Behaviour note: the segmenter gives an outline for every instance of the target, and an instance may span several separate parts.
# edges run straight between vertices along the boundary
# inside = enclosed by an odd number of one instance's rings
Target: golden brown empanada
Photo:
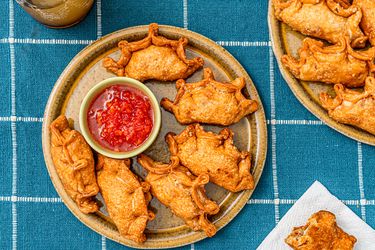
[[[149,33],[147,37],[139,41],[132,42],[128,42],[124,40],[119,42],[118,46],[121,50],[121,57],[117,62],[108,57],[103,60],[103,66],[119,76],[127,76],[142,81],[153,79],[163,81],[172,81],[186,78],[192,74],[204,64],[203,59],[198,57],[191,60],[187,59],[185,53],[185,48],[188,43],[188,39],[183,37],[178,40],[170,40],[162,36],[158,36],[158,26],[155,22],[149,25]]]
[[[279,0],[273,0],[273,4],[276,18],[287,24],[293,29],[298,31],[303,34],[326,40],[334,44],[338,43],[343,35],[349,35],[352,47],[364,47],[368,38],[364,35],[359,27],[360,22],[362,18],[362,12],[360,8],[354,5],[350,6],[346,1],[338,0],[291,0],[287,1]]]
[[[182,165],[188,168],[194,175],[208,174],[211,182],[223,187],[233,192],[237,192],[242,190],[254,188],[254,181],[250,171],[251,166],[250,153],[245,151],[239,151],[233,144],[233,132],[227,128],[223,129],[218,135],[212,132],[206,132],[199,124],[189,125],[179,136],[172,133],[168,133],[166,138],[171,154],[179,157]]]
[[[130,171],[130,159],[118,160],[109,158],[102,155],[98,155],[98,162],[96,167],[97,171],[97,178],[101,193],[104,199],[108,212],[118,229],[121,235],[138,243],[143,243],[146,239],[144,232],[148,221],[154,219],[154,214],[147,209],[148,204],[152,197],[149,192],[150,186],[148,183],[139,181],[138,177]]]
[[[204,73],[203,80],[195,83],[186,83],[182,78],[175,83],[178,90],[174,103],[166,98],[162,99],[161,104],[165,109],[173,113],[178,121],[183,124],[188,124],[198,122],[202,123],[222,125],[226,126],[237,122],[245,116],[256,111],[258,107],[257,101],[246,99],[241,92],[241,90],[245,85],[245,81],[243,77],[238,78],[229,83],[223,83],[215,81],[212,71],[208,68],[204,68]]]
[[[369,38],[370,43],[374,46],[375,46],[375,0],[354,0],[352,5],[356,5],[360,7],[362,11],[363,15],[363,17],[360,24],[364,32]]]
[[[150,158],[142,154],[137,157],[137,161],[149,172],[145,180],[151,185],[151,192],[160,202],[171,209],[174,214],[184,220],[187,226],[189,226],[193,231],[201,230],[205,231],[206,235],[210,237],[216,234],[216,227],[207,219],[207,215],[212,215],[218,213],[220,208],[215,202],[206,197],[205,192],[204,185],[209,182],[209,178],[207,174],[202,174],[197,177],[193,176],[188,169],[180,165],[178,157],[172,155],[170,164],[164,164],[159,162],[155,162]]]
[[[291,72],[296,78],[306,81],[317,81],[332,84],[342,84],[348,87],[356,87],[363,86],[366,78],[373,70],[373,62],[375,55],[375,46],[365,51],[355,51],[351,48],[347,39],[342,37],[337,45],[326,46],[320,41],[309,38],[305,38],[303,41],[303,45],[299,50],[299,61],[288,55],[284,55],[281,59],[283,63]]]
[[[375,78],[371,77],[367,77],[365,87],[363,92],[347,89],[343,85],[339,84],[335,85],[334,89],[336,93],[336,97],[332,98],[326,93],[320,93],[320,99],[323,107],[328,110],[328,115],[335,120],[341,123],[352,125],[360,128],[374,135],[375,135]]]
[[[51,155],[57,172],[66,192],[76,203],[81,211],[86,214],[98,211],[98,205],[94,198],[99,191],[96,179],[93,155],[91,149],[79,132],[70,128],[67,118],[63,115],[61,115],[50,124],[51,140]]]
[[[305,226],[295,227],[292,232],[284,241],[295,250],[341,250],[352,250],[357,240],[354,236],[349,235],[342,230],[336,223],[336,217],[333,213],[326,211],[322,210],[312,215]]]

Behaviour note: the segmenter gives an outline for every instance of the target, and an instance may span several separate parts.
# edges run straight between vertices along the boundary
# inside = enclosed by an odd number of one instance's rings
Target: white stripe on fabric
[[[17,230],[18,226],[17,217],[17,212],[16,203],[14,202],[12,202],[12,249],[15,250],[17,249]]]
[[[14,195],[15,196],[8,197],[10,196],[0,196],[0,203],[1,201],[6,202],[13,202],[13,203],[17,202],[21,202],[40,203],[62,203],[62,202],[61,198],[55,197],[18,197]]]
[[[358,159],[357,157],[358,163],[358,174],[359,186],[360,196],[361,202],[360,201],[361,210],[361,214],[362,218],[366,223],[366,219],[365,196],[364,186],[363,177],[363,159],[362,146],[361,142],[357,142],[357,151]]]
[[[6,196],[0,196],[0,202],[17,202],[44,203],[62,203],[62,202],[61,198],[55,197],[28,197]],[[280,204],[286,205],[287,204],[293,204],[298,200],[296,199],[280,199],[277,201],[274,199],[251,199],[246,203],[249,204],[272,205],[273,205],[278,202]],[[357,206],[361,204],[362,203],[367,206],[375,206],[375,200],[341,200],[344,204],[349,205]]]
[[[271,46],[271,43],[268,41],[217,41],[216,43],[222,46],[229,47],[267,47]]]
[[[280,125],[324,125],[324,123],[318,120],[267,120],[267,124]],[[16,121],[31,122],[43,122],[43,118],[41,117],[16,117]],[[2,122],[11,121],[11,117],[0,117],[0,122]]]
[[[9,0],[9,36],[10,38],[14,38],[14,7],[13,0]]]
[[[278,223],[280,218],[279,211],[279,200],[278,179],[277,174],[276,141],[276,128],[275,124],[273,124],[276,118],[275,98],[274,81],[274,57],[273,52],[271,47],[269,47],[269,64],[270,84],[270,88],[271,110],[271,144],[272,166],[273,187],[275,202],[274,201],[275,216],[275,221],[276,225]]]
[[[29,44],[51,44],[74,45],[86,45],[90,44],[96,40],[90,40],[68,39],[45,39],[23,38],[1,38],[0,43],[6,43]],[[266,41],[216,41],[216,43],[222,46],[231,47],[270,47],[272,42]],[[97,34],[98,38],[102,36],[102,30],[101,17],[98,16],[97,25]],[[188,15],[187,8],[184,7],[184,28],[188,29]],[[183,0],[187,2],[187,0]]]
[[[251,199],[246,203],[249,204],[293,204],[298,200],[292,199]]]
[[[3,201],[7,202],[10,202],[11,201],[11,197],[6,197],[0,196],[0,202],[5,202]]]
[[[13,120],[11,123],[11,131],[12,149],[12,195],[16,195],[17,191],[17,141],[16,124]]]
[[[101,0],[98,0],[96,1],[97,5],[97,37],[98,39],[102,37],[102,13]]]
[[[318,120],[267,120],[267,124],[278,125],[317,125],[317,126],[321,125],[325,125],[322,121]],[[43,122],[43,118],[41,117],[17,117],[16,116],[15,121],[20,122]],[[11,121],[12,118],[10,117],[0,117],[0,122],[7,122]]]
[[[248,200],[247,204],[274,204],[274,200],[270,199],[252,199]]]
[[[188,29],[188,0],[183,0],[183,27],[186,29]]]
[[[279,120],[273,119],[271,120],[267,120],[267,124],[278,125],[316,125],[320,126],[321,125],[325,125],[322,121],[318,120]]]
[[[11,84],[11,128],[12,148],[12,199],[11,197],[12,205],[12,249],[15,250],[17,249],[17,237],[18,239],[17,230],[17,209],[16,204],[13,198],[16,196],[17,190],[17,139],[15,117],[16,119],[16,97],[15,74],[16,70],[15,59],[15,50],[13,42],[14,40],[14,4],[13,0],[9,0],[9,36],[10,62]]]
[[[60,203],[62,202],[61,198],[57,198],[39,197],[17,197],[17,202],[24,202],[41,203]]]
[[[16,117],[16,121],[27,122],[43,122],[43,118],[31,117]]]
[[[9,121],[16,122],[43,122],[43,118],[37,117],[19,117],[12,116],[8,117],[0,117],[0,122],[11,122]]]
[[[4,38],[0,39],[0,43],[6,43],[25,44],[52,44],[60,45],[58,44],[65,45],[86,45],[90,44],[96,40],[79,40],[75,39],[71,40],[67,39],[43,39],[23,38],[15,38],[9,37],[11,38]]]
[[[249,204],[269,205],[273,205],[276,203],[284,205],[291,205],[295,203],[296,203],[297,199],[251,199],[246,203]],[[357,206],[361,204],[361,203],[367,206],[371,206],[375,205],[375,200],[340,200],[346,205],[350,205]]]
[[[103,235],[101,238],[101,248],[102,250],[106,250],[106,239]]]
[[[12,116],[16,116],[16,97],[15,78],[15,71],[16,73],[15,66],[15,51],[14,44],[12,43],[9,44],[10,50],[10,60],[11,72],[10,70],[11,76],[11,114]]]

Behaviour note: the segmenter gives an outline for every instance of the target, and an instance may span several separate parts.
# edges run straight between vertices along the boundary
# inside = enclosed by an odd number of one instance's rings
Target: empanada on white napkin
[[[354,249],[359,250],[368,250],[375,249],[375,230],[368,225],[343,203],[329,192],[320,182],[316,181],[300,198],[285,215],[276,226],[264,240],[258,248],[258,250],[284,250],[292,249],[283,241],[291,232],[294,227],[305,225],[308,219],[312,214],[321,210],[326,210],[335,214],[338,226],[342,228],[347,233],[356,237],[358,239]]]

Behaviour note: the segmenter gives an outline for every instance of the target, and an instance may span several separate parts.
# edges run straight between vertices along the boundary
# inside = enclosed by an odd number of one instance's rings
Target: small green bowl
[[[135,156],[141,153],[147,149],[156,139],[160,129],[161,123],[161,113],[159,103],[155,96],[149,88],[145,85],[139,81],[131,78],[125,77],[114,77],[102,81],[96,85],[91,89],[89,91],[84,98],[81,104],[79,116],[79,121],[82,134],[90,146],[96,151],[101,154],[111,158],[120,159],[130,158]],[[145,95],[149,97],[153,111],[154,116],[153,119],[154,123],[153,128],[148,138],[138,147],[130,151],[123,152],[119,152],[111,150],[99,144],[93,137],[88,127],[87,117],[88,111],[93,100],[105,89],[113,85],[123,85],[132,87],[142,91]]]

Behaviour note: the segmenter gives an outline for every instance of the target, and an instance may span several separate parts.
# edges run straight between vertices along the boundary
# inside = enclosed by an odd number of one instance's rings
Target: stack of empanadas
[[[298,60],[289,55],[284,55],[281,60],[294,76],[300,80],[321,82],[334,85],[336,97],[332,98],[326,93],[321,93],[320,100],[323,107],[327,110],[330,117],[339,122],[355,126],[375,135],[374,129],[375,125],[375,97],[373,91],[374,74],[375,70],[374,62],[375,52],[375,32],[375,0],[355,0],[351,3],[347,0],[273,0],[274,9],[276,18],[287,24],[293,29],[306,35],[328,41],[331,45],[326,45],[321,41],[308,37],[303,40],[303,44],[299,51],[299,56]],[[365,87],[365,91],[355,91],[347,88],[361,88]],[[354,48],[365,48],[369,40],[369,48],[359,50]]]

